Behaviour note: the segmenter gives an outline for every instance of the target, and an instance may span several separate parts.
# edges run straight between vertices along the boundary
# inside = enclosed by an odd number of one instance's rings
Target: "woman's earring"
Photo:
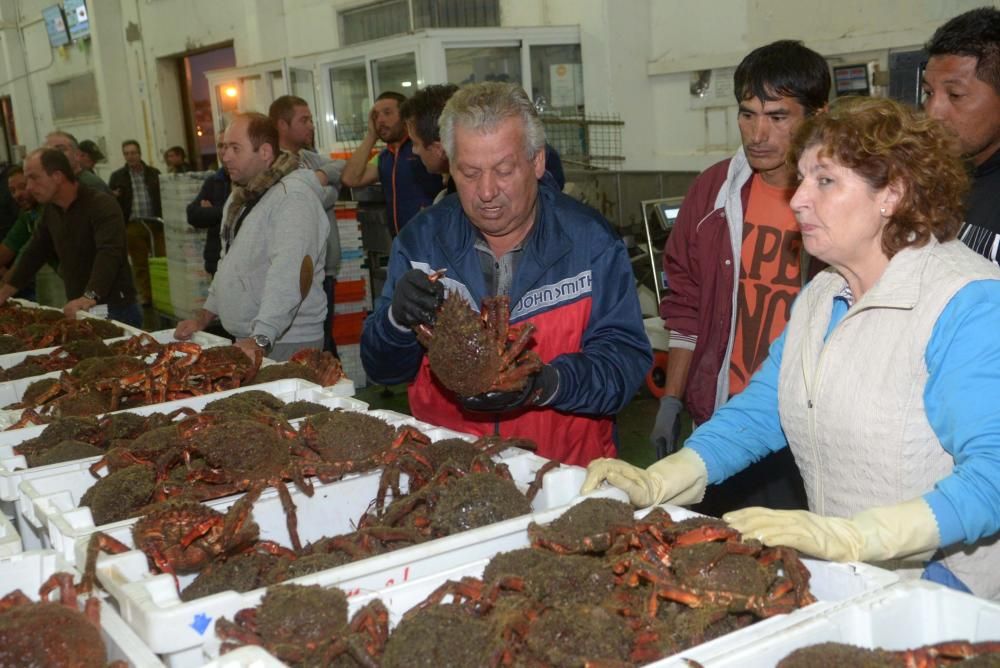
[[[886,209],[885,207],[881,207],[880,210],[881,215],[884,216],[886,215]]]

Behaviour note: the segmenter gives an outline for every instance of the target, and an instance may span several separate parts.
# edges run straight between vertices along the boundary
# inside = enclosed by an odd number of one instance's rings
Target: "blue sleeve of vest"
[[[590,319],[581,341],[582,352],[559,355],[550,363],[559,371],[559,387],[550,406],[561,411],[594,415],[611,415],[617,413],[631,401],[652,365],[652,353],[650,343],[644,329],[641,311],[634,285],[634,276],[624,243],[616,241],[605,248],[592,262],[592,296]]]
[[[417,374],[424,352],[413,331],[403,331],[390,321],[389,316],[395,285],[401,276],[412,268],[402,248],[401,237],[393,241],[387,276],[381,295],[375,300],[374,310],[364,321],[360,350],[362,363],[367,375],[374,383],[388,385],[412,381]]]
[[[734,396],[707,421],[697,428],[684,446],[695,450],[706,464],[709,485],[719,483],[769,454],[787,446],[778,411],[778,382],[785,338],[783,333],[770,345],[769,354],[744,391]]]
[[[971,543],[1000,531],[1000,404],[997,399],[1000,391],[1000,281],[984,280],[971,283],[957,293],[942,312],[935,325],[924,355],[929,375],[924,394],[925,410],[930,424],[945,450],[954,458],[955,466],[951,474],[937,483],[934,490],[924,495],[937,518],[943,546],[963,541]]]

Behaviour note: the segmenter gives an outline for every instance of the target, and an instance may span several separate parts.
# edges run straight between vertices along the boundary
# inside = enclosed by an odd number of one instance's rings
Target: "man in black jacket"
[[[221,253],[220,229],[224,205],[231,191],[231,181],[225,167],[220,167],[219,170],[206,179],[199,193],[187,206],[187,223],[196,229],[205,229],[207,233],[203,254],[205,271],[214,276]],[[224,132],[220,131],[217,136],[217,151],[221,161],[221,157],[224,138]]]
[[[148,259],[151,255],[161,256],[165,254],[165,245],[163,229],[159,177],[160,171],[142,162],[140,145],[134,140],[127,140],[122,143],[122,152],[127,164],[111,175],[110,186],[121,207],[127,226],[128,253],[132,264],[136,287],[145,306],[151,303],[151,289]]]

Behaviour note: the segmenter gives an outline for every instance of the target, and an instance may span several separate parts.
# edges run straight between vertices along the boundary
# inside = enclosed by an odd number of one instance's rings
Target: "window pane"
[[[81,118],[99,117],[100,111],[95,78],[93,72],[89,72],[60,82],[49,84],[53,113],[53,121],[59,121]]]
[[[407,32],[410,30],[409,10],[407,0],[389,0],[350,10],[341,13],[342,38],[342,44],[346,46],[352,44]]]
[[[530,50],[530,60],[532,72],[532,86],[531,97],[545,114],[567,115],[584,114],[584,100],[581,51],[579,45],[546,45],[544,46],[532,46]]]
[[[446,48],[447,81],[458,85],[488,81],[521,82],[520,47],[484,47],[480,48]]]
[[[372,61],[373,75],[373,83],[375,90],[375,97],[386,91],[392,91],[408,95],[418,87],[416,67],[415,54],[408,53],[400,55],[384,58]]]
[[[312,72],[304,69],[289,68],[291,89],[290,94],[301,98],[307,101],[313,113],[316,113],[316,103]]]
[[[500,25],[499,0],[413,0],[414,24],[414,29],[429,28],[460,27],[491,27]]]
[[[366,133],[369,108],[366,71],[364,63],[355,64],[332,68],[330,72],[330,81],[332,90],[336,141],[360,141]]]

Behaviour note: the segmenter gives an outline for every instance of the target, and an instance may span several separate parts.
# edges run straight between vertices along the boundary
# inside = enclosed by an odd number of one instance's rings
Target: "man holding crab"
[[[465,432],[533,439],[541,456],[581,466],[597,457],[614,456],[616,450],[614,416],[631,399],[651,365],[651,351],[643,327],[632,271],[624,245],[599,213],[561,194],[545,173],[543,127],[527,94],[516,84],[492,82],[462,87],[449,101],[440,119],[441,135],[459,195],[423,211],[406,226],[394,242],[385,287],[363,329],[362,360],[370,379],[381,384],[409,383],[410,410],[416,418]],[[485,297],[509,297],[511,326],[529,322],[536,327],[528,347],[543,363],[517,391],[490,391],[471,397],[456,396],[435,378],[413,327],[432,325],[445,292],[456,292],[477,309]]]

